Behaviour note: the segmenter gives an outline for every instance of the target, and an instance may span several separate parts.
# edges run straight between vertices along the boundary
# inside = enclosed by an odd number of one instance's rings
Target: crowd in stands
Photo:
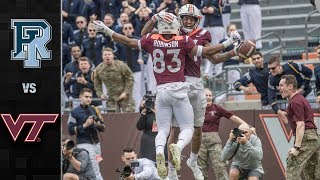
[[[200,9],[203,16],[198,26],[210,32],[212,37],[211,45],[219,44],[229,38],[231,32],[237,29],[236,24],[230,24],[230,18],[231,8],[228,0],[220,1],[198,0],[69,0],[62,0],[62,7],[62,38],[63,88],[64,100],[72,102],[68,105],[73,108],[68,120],[68,130],[70,135],[76,135],[78,152],[83,156],[75,157],[70,150],[64,149],[64,154],[67,160],[75,164],[85,160],[90,170],[90,175],[95,174],[96,179],[103,180],[98,163],[102,160],[102,151],[100,146],[99,133],[104,131],[105,127],[101,113],[90,105],[103,108],[102,113],[107,111],[118,112],[140,112],[141,116],[136,128],[143,131],[140,156],[152,160],[142,159],[148,167],[155,160],[154,138],[158,131],[155,121],[155,110],[154,105],[148,108],[144,104],[146,100],[142,101],[146,91],[155,92],[156,83],[153,73],[153,64],[148,53],[137,50],[123,44],[117,43],[110,37],[98,31],[92,21],[101,20],[111,29],[129,38],[140,39],[142,29],[152,16],[164,10],[177,15],[181,6],[189,3],[194,4]],[[261,101],[265,109],[273,109],[286,123],[285,113],[280,105],[275,102],[277,86],[280,80],[280,75],[294,75],[297,80],[298,87],[297,91],[306,97],[311,96],[314,100],[309,83],[313,72],[308,67],[292,62],[281,65],[279,57],[271,57],[267,64],[258,50],[251,57],[255,66],[244,77],[240,78],[240,73],[231,70],[228,75],[230,83],[234,83],[234,89],[243,91],[247,94],[253,93],[247,85],[251,82],[257,86],[258,92],[262,94]],[[258,0],[240,0],[242,24],[245,39],[256,39],[261,36],[261,12]],[[222,116],[241,124],[246,124],[243,120],[213,104],[212,92],[207,89],[206,95],[209,100],[207,105],[206,120],[219,122]],[[201,74],[205,79],[223,70],[223,66],[239,64],[238,58],[233,58],[225,62],[215,65],[203,58]],[[260,141],[252,133],[249,126],[239,126],[248,137],[239,137],[239,143],[244,145],[249,141],[257,141],[260,149]],[[123,161],[128,165],[130,159],[137,160],[135,152],[129,149],[123,151]],[[200,157],[204,156],[205,161],[199,163],[204,172],[198,173],[207,177],[206,156],[200,153]],[[214,130],[203,131],[202,137],[206,140],[206,134],[211,136],[213,131],[218,138],[218,123]],[[225,113],[215,117],[210,117],[213,106]],[[219,179],[228,179],[225,164],[221,162],[222,173]],[[222,149],[223,160],[229,159],[228,150],[236,147]],[[235,142],[231,131],[227,146]],[[215,160],[219,159],[221,152],[221,146],[215,154]],[[226,51],[234,49],[240,42],[232,44]],[[262,150],[257,153],[261,157],[257,163],[261,163],[262,155]],[[319,80],[319,67],[314,72]],[[239,169],[238,165],[234,163],[231,169]],[[258,41],[256,49],[260,49],[262,45]],[[253,176],[262,177],[263,171]],[[320,85],[317,81],[317,88],[319,93]],[[201,145],[201,150],[205,151],[206,147]],[[255,17],[255,21],[250,20],[250,17]],[[317,92],[317,103],[320,97]],[[158,179],[157,173],[153,179]],[[152,165],[152,172],[156,171]],[[78,167],[75,171],[80,171]]]
[[[101,107],[108,108],[105,100],[110,98],[117,99],[118,97],[110,97],[110,93],[113,94],[103,81],[102,86],[102,93],[97,93],[95,88],[94,79],[95,68],[104,61],[102,51],[106,48],[111,48],[114,55],[114,60],[124,62],[124,65],[128,66],[133,80],[133,87],[127,87],[133,90],[132,92],[127,92],[125,100],[133,99],[134,106],[130,111],[138,111],[141,100],[146,91],[150,91],[154,92],[156,84],[153,74],[152,63],[148,53],[135,50],[121,44],[115,42],[108,36],[95,30],[92,24],[93,20],[100,20],[116,32],[123,34],[128,37],[138,39],[141,35],[141,31],[144,26],[153,15],[163,10],[173,13],[177,15],[180,7],[189,3],[196,5],[201,11],[203,16],[198,27],[206,29],[212,34],[213,40],[210,44],[217,44],[222,40],[228,38],[227,28],[229,29],[231,7],[229,1],[184,0],[126,0],[122,1],[110,0],[62,0],[62,37],[63,41],[62,48],[63,60],[62,58],[63,72],[64,100],[74,102],[68,104],[74,104],[75,101],[79,102],[77,99],[81,88],[86,87],[94,91],[93,98],[93,102]],[[203,60],[203,75],[207,78],[222,70],[223,64],[221,63],[215,67],[206,60]],[[88,72],[83,72],[79,66],[80,57],[86,57],[89,61],[90,67]],[[225,64],[231,65],[238,62],[232,59]],[[122,111],[121,106],[115,109]],[[232,29],[236,29],[235,25],[231,25]],[[120,103],[116,100],[115,104]],[[125,81],[126,77],[121,80]]]

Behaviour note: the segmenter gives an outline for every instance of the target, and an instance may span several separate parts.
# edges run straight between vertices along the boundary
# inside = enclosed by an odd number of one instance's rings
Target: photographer
[[[238,127],[231,131],[229,135],[229,139],[226,144],[222,151],[221,156],[221,161],[225,161],[233,158],[233,161],[231,165],[229,175],[231,180],[246,179],[253,180],[257,180],[262,178],[264,172],[262,166],[262,162],[263,154],[261,140],[255,135],[253,133],[248,124],[242,124]]]
[[[161,180],[157,173],[157,170],[154,163],[151,160],[144,158],[137,159],[137,155],[136,154],[132,148],[127,148],[123,150],[123,153],[121,158],[122,160],[125,164],[126,165],[124,169],[121,173],[121,178],[125,180]]]
[[[94,107],[90,105],[92,101],[92,90],[87,88],[83,88],[80,92],[80,106],[79,106],[72,110],[68,120],[68,130],[71,135],[76,135],[77,143],[79,148],[83,148],[89,152],[90,158],[94,172],[95,172],[97,180],[101,180],[103,179],[100,172],[99,163],[102,159],[101,154],[101,149],[98,134],[98,132],[104,132],[105,126],[102,120],[102,117],[99,111]]]
[[[75,145],[73,141],[67,136],[62,138],[62,160],[63,180],[96,180],[95,176],[90,159],[88,151],[85,150],[80,148],[75,147]]]
[[[155,162],[156,161],[155,142],[155,138],[157,134],[158,131],[157,126],[155,115],[155,105],[154,100],[155,102],[155,96],[152,95],[151,92],[147,92],[142,101],[141,100],[140,109],[141,115],[136,125],[136,126],[139,131],[143,131],[143,133],[141,137],[140,146],[140,150],[139,157],[144,158],[146,158]]]

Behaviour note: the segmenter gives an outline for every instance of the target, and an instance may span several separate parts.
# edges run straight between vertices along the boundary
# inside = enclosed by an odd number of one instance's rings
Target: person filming
[[[155,138],[157,134],[158,131],[157,126],[155,115],[155,106],[154,100],[155,102],[155,96],[150,93],[152,92],[147,92],[142,101],[141,100],[140,109],[141,115],[136,125],[136,126],[139,131],[143,131],[143,133],[141,137],[140,146],[140,150],[139,157],[144,158],[146,158],[155,162],[156,160],[155,142]]]
[[[122,160],[125,164],[125,166],[121,172],[121,175],[122,179],[127,180],[161,180],[161,179],[158,175],[157,170],[155,166],[155,163],[150,160],[145,158],[141,158],[137,159],[137,155],[134,150],[135,149],[129,148],[123,149],[123,153],[121,157]]]
[[[63,180],[96,180],[95,174],[90,160],[89,154],[86,150],[81,148],[77,148],[72,140],[67,136],[66,136],[62,138],[62,164],[63,176]]]

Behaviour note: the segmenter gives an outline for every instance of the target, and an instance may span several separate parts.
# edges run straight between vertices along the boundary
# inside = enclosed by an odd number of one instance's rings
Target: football
[[[247,40],[243,41],[240,45],[238,49],[239,58],[242,62],[243,61],[249,58],[255,51],[256,43],[255,45],[255,40]]]

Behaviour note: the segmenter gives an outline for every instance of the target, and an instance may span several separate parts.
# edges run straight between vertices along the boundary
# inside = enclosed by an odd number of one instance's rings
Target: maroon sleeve
[[[205,36],[205,40],[209,43],[211,43],[212,39],[212,37],[209,31],[208,31],[203,35]]]
[[[216,105],[217,109],[216,111],[219,115],[220,117],[224,117],[228,119],[230,119],[230,117],[234,114],[226,110],[220,106]]]
[[[144,35],[139,41],[140,45],[141,45],[141,49],[138,50],[144,50],[148,52],[149,52],[150,49],[148,47],[148,42],[150,38],[151,34],[147,33],[149,34]]]
[[[297,102],[291,102],[290,107],[291,105],[290,109],[291,108],[293,112],[293,120],[294,122],[301,121],[305,121],[306,119],[304,118],[305,112],[305,108],[302,106],[304,105]]]
[[[185,49],[186,47],[186,52],[189,54],[192,48],[196,46],[195,45],[194,41],[191,37],[187,36],[186,37],[186,42]]]

